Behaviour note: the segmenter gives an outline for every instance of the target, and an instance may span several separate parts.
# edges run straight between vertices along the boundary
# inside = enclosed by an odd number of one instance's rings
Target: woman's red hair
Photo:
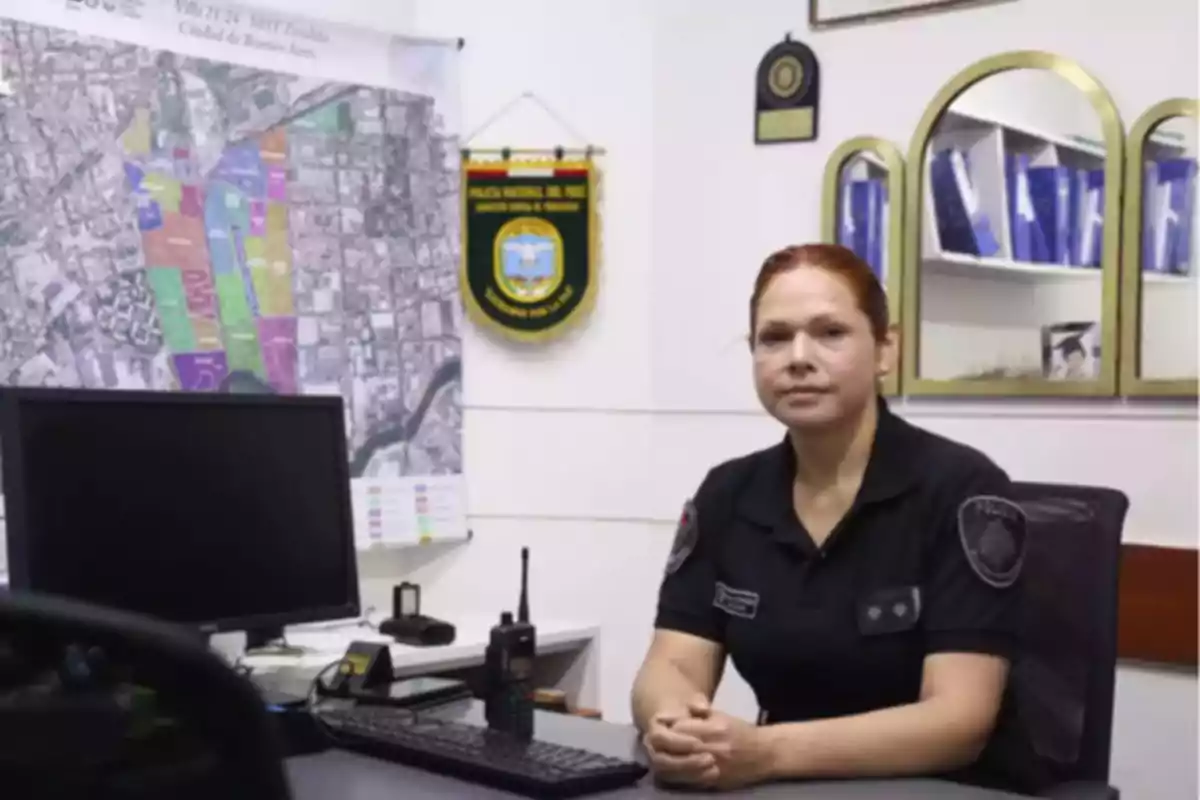
[[[868,318],[874,338],[878,341],[886,340],[889,324],[889,315],[886,293],[869,265],[851,250],[835,244],[808,244],[789,246],[770,255],[763,263],[756,278],[750,302],[750,333],[753,341],[757,320],[757,309],[762,296],[776,276],[802,266],[818,268],[840,277],[854,294],[858,307]]]

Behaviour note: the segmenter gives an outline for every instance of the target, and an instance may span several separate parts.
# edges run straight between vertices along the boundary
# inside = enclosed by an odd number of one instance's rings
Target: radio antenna
[[[520,593],[518,609],[518,621],[522,623],[529,623],[528,582],[528,573],[529,551],[528,547],[521,548],[521,578]]]

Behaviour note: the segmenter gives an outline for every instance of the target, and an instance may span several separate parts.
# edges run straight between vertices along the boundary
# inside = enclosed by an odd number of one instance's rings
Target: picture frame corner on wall
[[[899,18],[1011,2],[1016,0],[808,0],[808,10],[809,26],[811,30],[818,30],[889,21]]]

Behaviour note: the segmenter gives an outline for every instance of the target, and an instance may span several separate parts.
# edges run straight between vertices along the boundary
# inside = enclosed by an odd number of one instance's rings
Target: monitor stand
[[[276,655],[299,656],[304,654],[305,650],[300,647],[288,645],[282,626],[248,629],[246,633],[245,654],[250,655]]]

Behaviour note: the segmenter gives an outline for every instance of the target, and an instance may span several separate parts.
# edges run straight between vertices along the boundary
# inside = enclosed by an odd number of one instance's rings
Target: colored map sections
[[[225,149],[215,167],[200,180],[190,180],[189,151],[177,147],[169,154],[145,148],[152,137],[148,114],[139,109],[121,142],[126,149],[125,174],[138,208],[138,223],[150,281],[163,332],[182,389],[217,390],[231,372],[250,373],[279,392],[296,393],[296,324],[291,250],[288,237],[286,132],[278,129]]]

